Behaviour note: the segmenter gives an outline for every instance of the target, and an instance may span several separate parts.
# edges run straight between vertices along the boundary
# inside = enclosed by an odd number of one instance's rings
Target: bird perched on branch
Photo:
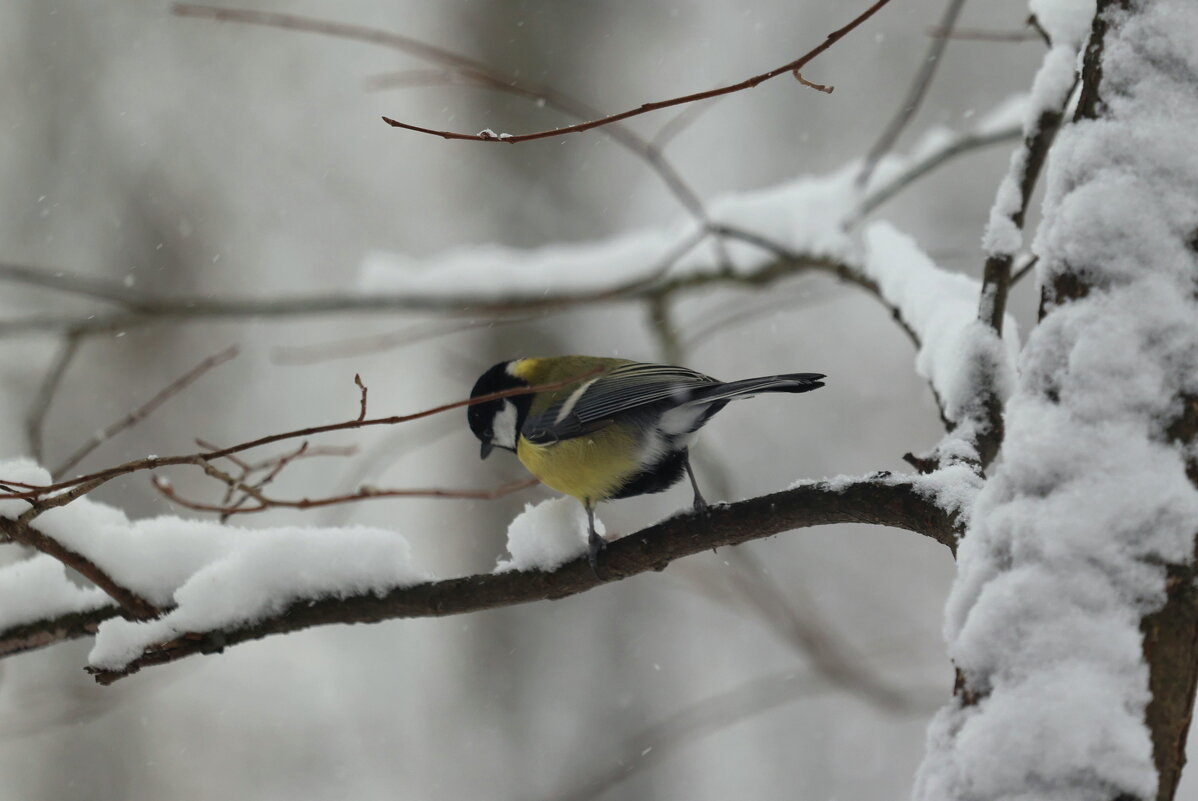
[[[547,358],[526,358],[502,362],[487,370],[473,386],[472,398],[504,391],[550,385],[554,388],[487,401],[468,407],[468,425],[481,442],[481,458],[486,458],[495,447],[512,451],[532,474],[547,486],[578,499],[588,513],[588,557],[597,573],[598,555],[606,543],[594,529],[594,509],[598,502],[663,491],[679,481],[685,471],[693,487],[695,511],[705,511],[707,506],[690,465],[688,448],[698,430],[730,401],[767,392],[802,393],[822,387],[824,375],[816,373],[787,374],[724,382],[686,368],[608,358],[568,356]]]

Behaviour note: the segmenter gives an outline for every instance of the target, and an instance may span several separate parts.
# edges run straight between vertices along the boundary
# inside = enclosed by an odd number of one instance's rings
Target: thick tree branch
[[[961,521],[931,501],[926,490],[913,482],[882,474],[847,484],[812,483],[769,495],[711,508],[706,519],[690,513],[676,516],[610,543],[601,556],[600,569],[608,581],[666,568],[674,560],[706,550],[770,536],[792,529],[839,523],[861,523],[891,526],[925,534],[953,550]],[[476,575],[397,588],[382,596],[371,593],[340,598],[307,598],[295,601],[278,614],[237,629],[190,632],[174,640],[153,646],[121,670],[94,670],[97,681],[106,685],[148,666],[170,663],[194,654],[218,652],[231,645],[321,625],[341,623],[366,623],[399,618],[447,616],[575,595],[602,585],[583,555],[552,572],[531,571]]]

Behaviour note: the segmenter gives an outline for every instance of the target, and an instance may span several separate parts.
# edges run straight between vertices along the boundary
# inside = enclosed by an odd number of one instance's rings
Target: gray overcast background
[[[566,600],[457,618],[310,631],[160,668],[100,690],[81,671],[88,645],[77,643],[0,662],[0,795],[5,799],[568,799],[619,776],[601,799],[902,799],[922,753],[926,718],[950,694],[952,678],[938,631],[953,564],[943,548],[905,532],[833,526],[780,536]],[[425,64],[383,48],[303,33],[174,17],[164,1],[0,4],[0,260],[112,278],[147,292],[264,296],[351,289],[364,253],[382,249],[427,256],[455,244],[498,242],[519,246],[585,240],[677,219],[683,212],[652,172],[600,132],[509,147],[450,142],[385,127],[381,114],[440,129],[522,131],[562,124],[562,116],[523,100],[456,85],[366,92],[368,77]],[[97,450],[82,467],[192,449],[193,436],[225,443],[356,414],[355,371],[369,383],[372,414],[397,413],[462,396],[485,366],[516,354],[577,352],[659,358],[641,307],[603,307],[308,365],[282,364],[278,349],[436,322],[431,317],[331,317],[152,326],[87,340],[48,412],[46,450],[52,464],[206,356],[236,342],[244,353],[129,433]],[[294,12],[403,32],[566,91],[612,111],[737,80],[793,59],[865,7],[866,2],[406,2],[245,2],[248,8]],[[911,367],[910,345],[881,309],[849,290],[814,279],[781,284],[773,294],[794,299],[690,348],[687,364],[725,378],[799,369],[829,373],[829,388],[805,397],[765,398],[723,412],[700,444],[700,476],[713,498],[737,498],[781,488],[797,478],[902,468],[901,453],[930,447],[940,435],[934,403]],[[668,157],[704,198],[831,170],[868,149],[901,100],[942,10],[940,0],[898,0],[805,71],[837,89],[827,97],[782,78],[716,103],[671,144]],[[279,494],[326,493],[368,481],[380,485],[486,486],[521,474],[515,460],[481,462],[463,420],[456,414],[395,430],[328,439],[362,447],[359,457],[297,464]],[[490,569],[509,521],[538,491],[492,503],[393,501],[241,520],[243,525],[370,523],[405,532],[422,562],[442,574]],[[947,266],[978,274],[980,231],[1010,148],[1000,147],[955,162],[880,210]],[[932,123],[961,127],[1031,81],[1042,45],[955,41],[901,149]],[[818,628],[904,698],[902,710],[885,709],[818,670],[737,593],[734,575],[779,585],[804,626]],[[0,456],[26,453],[24,419],[56,342],[41,336],[0,340]],[[0,288],[2,316],[95,311],[80,299],[5,283]],[[631,531],[689,503],[688,489],[600,509],[609,530]],[[97,497],[135,516],[176,513],[138,477],[106,487]],[[761,301],[749,292],[727,290],[687,299],[676,311],[684,335],[716,311]],[[971,3],[960,25],[1012,30],[1027,16],[1021,3]],[[200,497],[214,488],[186,471],[173,475],[181,491]],[[1015,313],[1027,319],[1033,303],[1026,284],[1014,296]],[[633,122],[648,136],[673,115],[669,112]]]

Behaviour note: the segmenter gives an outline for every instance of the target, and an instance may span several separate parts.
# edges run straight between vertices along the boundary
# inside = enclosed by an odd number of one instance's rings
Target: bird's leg
[[[683,460],[684,467],[688,476],[694,492],[693,506],[696,513],[706,515],[709,508],[707,503],[703,497],[698,485],[695,475],[689,460],[689,452],[686,452]]]
[[[597,533],[594,522],[594,504],[585,501],[584,506],[588,519],[588,560],[595,577],[605,581],[598,568],[598,557],[600,552],[606,548],[606,540]]]

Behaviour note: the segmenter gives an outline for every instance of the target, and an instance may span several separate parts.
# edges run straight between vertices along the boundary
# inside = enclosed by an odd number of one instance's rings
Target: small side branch
[[[29,412],[26,423],[26,429],[31,455],[40,463],[44,457],[44,429],[46,417],[66,373],[77,354],[81,341],[81,334],[74,330],[69,330],[65,333],[63,341],[46,372]]]

